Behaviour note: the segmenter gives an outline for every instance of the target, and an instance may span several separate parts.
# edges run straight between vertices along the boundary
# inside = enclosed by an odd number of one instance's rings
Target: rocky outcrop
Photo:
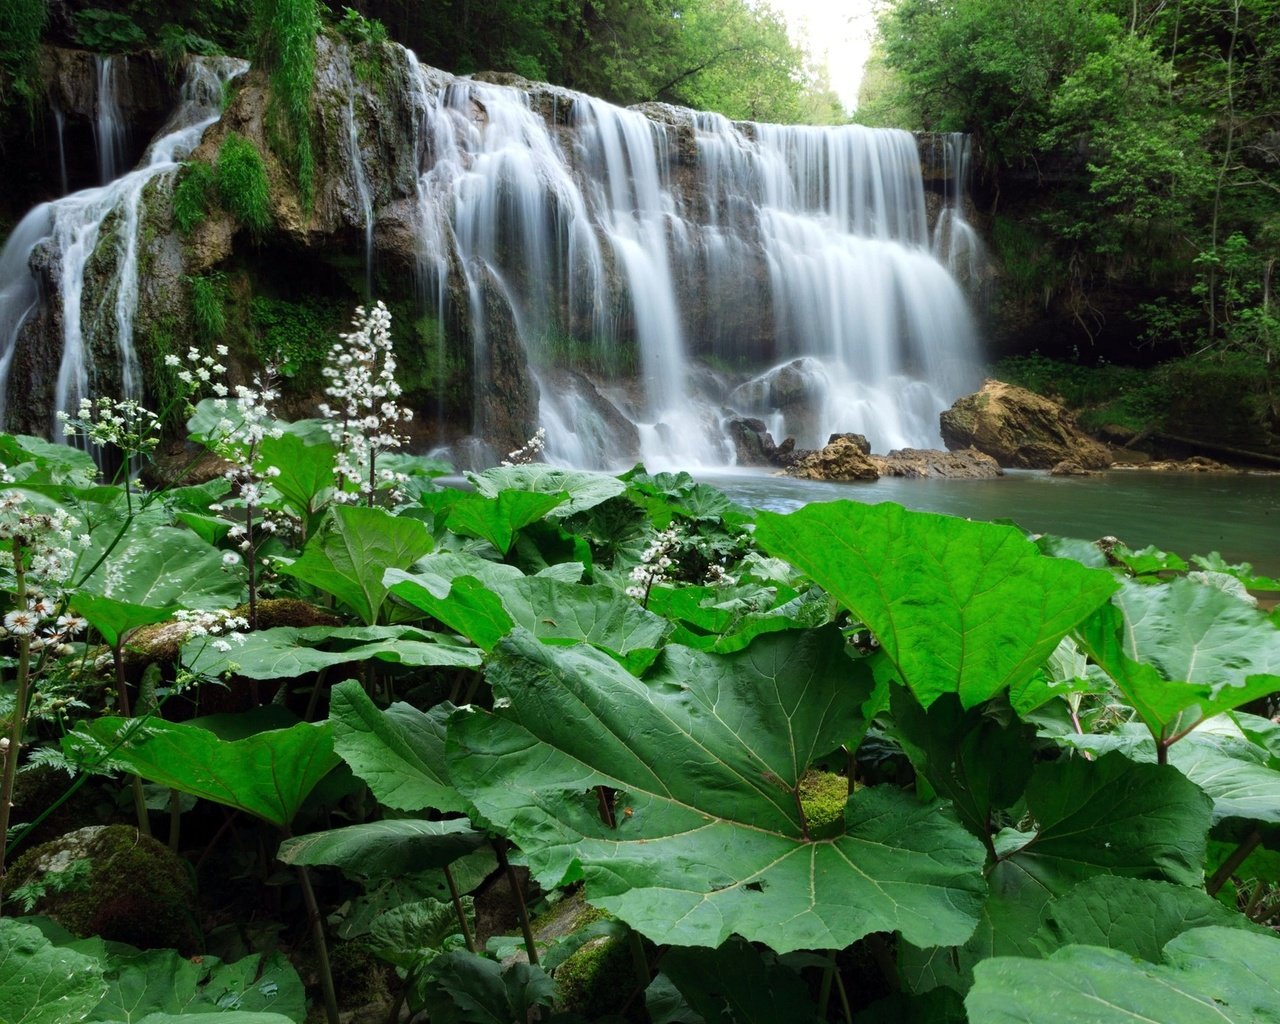
[[[1111,467],[1120,470],[1155,472],[1212,473],[1230,473],[1239,472],[1235,468],[1207,457],[1195,456],[1186,459],[1150,461],[1134,464],[1116,464]]]
[[[835,482],[876,481],[880,475],[876,464],[857,443],[839,435],[835,440],[827,445],[820,451],[809,454],[784,471],[786,475],[800,478]]]
[[[934,449],[919,450],[907,448],[891,451],[886,455],[871,455],[870,460],[882,477],[967,479],[991,479],[1003,475],[1003,471],[995,459],[973,448],[951,451],[941,451]]]
[[[988,379],[978,393],[961,398],[940,415],[941,434],[948,449],[975,448],[993,457],[1004,468],[1048,469],[1064,461],[1074,462],[1083,469],[1097,469],[1109,466],[1112,460],[1109,450],[1080,431],[1071,415],[1057,403],[1019,387]]]

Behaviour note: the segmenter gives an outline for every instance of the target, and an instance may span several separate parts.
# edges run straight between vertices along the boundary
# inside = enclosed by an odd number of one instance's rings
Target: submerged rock
[[[941,434],[948,448],[954,450],[972,447],[993,457],[1005,468],[1048,469],[1064,461],[1074,462],[1084,469],[1101,469],[1110,465],[1113,460],[1108,449],[1080,431],[1071,415],[1059,404],[1025,389],[989,378],[978,393],[961,398],[940,415]]]
[[[973,448],[947,452],[934,449],[922,450],[908,448],[891,451],[885,456],[871,455],[870,460],[877,468],[881,476],[892,477],[966,479],[987,479],[1002,476],[1003,471],[996,459]]]

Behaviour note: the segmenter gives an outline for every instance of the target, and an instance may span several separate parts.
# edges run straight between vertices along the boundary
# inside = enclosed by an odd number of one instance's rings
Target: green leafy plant
[[[221,204],[231,213],[257,238],[270,229],[273,219],[270,206],[270,188],[264,161],[253,143],[241,135],[230,133],[220,147],[215,167],[216,181]]]
[[[137,49],[147,43],[145,34],[128,15],[116,11],[100,8],[88,8],[75,13],[77,42],[83,47],[101,53],[115,53]]]
[[[205,218],[216,195],[217,181],[216,172],[213,166],[204,161],[191,161],[185,165],[174,191],[172,202],[173,217],[182,235],[189,235]]]

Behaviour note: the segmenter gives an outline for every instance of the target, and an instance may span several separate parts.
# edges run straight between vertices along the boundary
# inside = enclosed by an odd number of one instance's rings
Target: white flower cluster
[[[507,467],[531,463],[535,461],[545,448],[546,438],[545,428],[539,427],[533,436],[521,447],[508,453],[507,459],[502,460],[501,465]]]
[[[94,401],[82,397],[75,415],[59,410],[57,417],[68,437],[79,435],[99,446],[111,444],[130,454],[147,454],[154,450],[159,440],[161,425],[159,418],[134,399],[114,399],[104,396]]]
[[[188,397],[194,394],[204,385],[208,385],[217,398],[227,398],[229,388],[220,380],[213,380],[214,376],[223,377],[227,368],[212,356],[200,353],[195,347],[189,347],[186,360],[190,368],[180,370],[176,375],[177,379],[186,386]],[[184,362],[176,355],[170,354],[165,356],[165,365],[169,367],[180,367]],[[215,350],[219,358],[227,356],[229,349],[224,345],[218,345]]]
[[[213,637],[212,644],[214,649],[224,653],[232,650],[232,641],[239,645],[245,644],[245,632],[249,627],[248,619],[234,614],[231,610],[220,609],[209,611],[192,611],[180,610],[175,613],[174,619],[185,626],[186,639],[201,637]]]
[[[399,424],[411,421],[412,411],[397,404],[402,389],[395,379],[396,364],[390,331],[392,315],[380,300],[370,312],[358,306],[353,320],[354,332],[341,335],[331,348],[322,374],[330,381],[324,392],[335,402],[319,406],[320,414],[330,421],[325,427],[338,450],[334,468],[342,482],[355,490],[342,489],[337,496],[338,501],[355,502],[363,496],[371,500],[375,490],[407,481],[403,474],[376,470],[377,454],[402,446],[404,439],[398,432]]]
[[[58,508],[48,513],[31,510],[22,492],[11,490],[0,493],[0,542],[16,542],[21,551],[27,596],[35,600],[45,598],[60,601],[80,559],[80,552],[74,548],[87,548],[91,540],[87,534],[79,533],[82,524],[65,510]],[[0,568],[15,571],[13,561],[14,545],[10,543],[0,548]]]
[[[644,601],[655,584],[667,582],[670,578],[666,571],[674,564],[671,555],[681,543],[679,535],[674,525],[658,533],[641,556],[641,563],[632,569],[630,574],[631,584],[626,589],[626,594],[638,600]]]
[[[30,650],[37,651],[49,648],[55,655],[65,655],[73,652],[68,642],[71,637],[87,628],[88,622],[83,617],[67,614],[55,615],[58,604],[49,598],[45,597],[31,601],[26,609],[16,609],[7,613],[4,617],[3,635],[18,637],[30,636]],[[35,635],[39,628],[39,635]]]
[[[727,587],[735,585],[737,581],[736,577],[728,574],[724,567],[715,562],[708,565],[705,576],[705,581],[708,586],[722,586]]]

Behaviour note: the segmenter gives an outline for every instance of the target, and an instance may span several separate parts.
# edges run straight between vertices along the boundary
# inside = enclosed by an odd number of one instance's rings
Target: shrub
[[[38,63],[39,45],[46,18],[46,6],[43,0],[7,0],[0,7],[0,98],[0,123],[3,119],[4,109],[15,101],[23,101],[29,110],[41,92],[41,87]]]
[[[224,300],[225,276],[219,272],[203,276],[192,276],[187,279],[191,290],[193,319],[198,332],[202,339],[209,341],[221,339],[226,332],[226,317]]]
[[[224,141],[219,151],[216,170],[218,191],[223,207],[237,218],[256,237],[260,237],[271,225],[270,190],[264,161],[255,146],[243,136],[232,133]]]
[[[315,40],[321,26],[315,0],[257,0],[255,28],[259,44],[254,63],[269,69],[272,93],[270,110],[276,135],[273,142],[293,166],[304,204],[310,206],[314,172],[314,158],[310,136],[311,117],[310,96],[315,70]]]

